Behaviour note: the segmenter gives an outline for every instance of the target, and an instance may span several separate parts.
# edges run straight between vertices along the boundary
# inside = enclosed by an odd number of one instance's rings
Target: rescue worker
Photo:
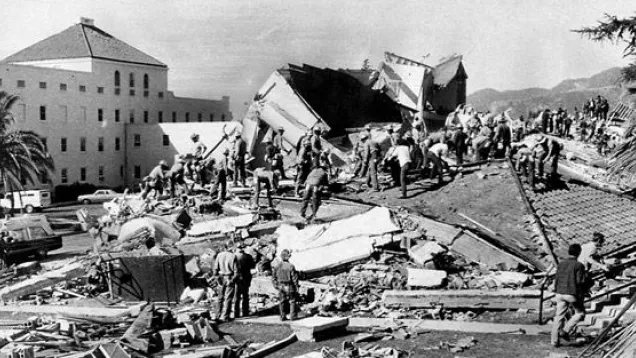
[[[359,151],[360,165],[359,172],[354,172],[354,177],[366,178],[368,169],[369,153],[369,136],[366,132],[362,132],[360,137],[359,146]]]
[[[560,158],[560,154],[562,147],[558,141],[554,140],[550,140],[549,151],[545,161],[549,163],[550,167],[549,179],[552,185],[556,185],[559,179],[558,170],[558,163]]]
[[[241,184],[244,188],[246,179],[245,162],[245,157],[247,149],[245,141],[241,138],[241,132],[235,134],[235,140],[233,144],[232,158],[234,165],[234,172],[233,185],[236,186],[240,178]]]
[[[298,155],[302,149],[303,149],[305,144],[308,143],[310,138],[312,134],[312,132],[309,128],[299,139],[296,145],[296,154]]]
[[[581,253],[578,259],[579,263],[580,262],[584,265],[586,272],[599,269],[603,271],[609,271],[609,267],[598,260],[599,251],[602,247],[605,242],[605,237],[602,233],[598,232],[594,232],[592,237],[592,241],[587,242],[581,246]]]
[[[284,140],[283,136],[285,131],[283,127],[280,127],[277,134],[273,137],[272,141],[277,153],[283,153],[290,154],[292,150],[288,150],[284,148]]]
[[[289,305],[289,312],[290,320],[295,320],[297,317],[296,296],[298,291],[298,274],[294,265],[289,262],[291,254],[289,250],[283,249],[281,253],[281,258],[282,262],[273,269],[273,283],[279,294],[279,310],[281,322],[287,320],[286,313],[286,305]]]
[[[186,186],[185,177],[185,160],[183,155],[178,155],[174,163],[169,172],[170,184],[171,197],[173,198],[177,196],[176,189],[177,184],[181,186]]]
[[[142,199],[145,199],[148,195],[150,191],[154,189],[156,192],[156,197],[157,197],[163,194],[163,188],[165,176],[165,173],[168,169],[168,163],[164,160],[160,160],[159,164],[155,167],[153,169],[147,177],[147,180],[145,188],[142,194]]]
[[[236,255],[230,251],[233,245],[232,240],[228,240],[225,244],[222,252],[217,255],[212,271],[212,275],[217,278],[218,288],[219,286],[217,305],[217,320],[221,322],[230,320],[230,316],[234,294],[235,285],[238,275],[238,269]]]
[[[319,125],[315,125],[313,129],[313,134],[310,138],[311,147],[313,152],[317,155],[318,153],[319,155],[322,150],[321,134],[322,132],[321,128]]]
[[[544,165],[547,158],[548,158],[549,148],[548,138],[542,135],[540,135],[537,140],[537,142],[533,149],[533,158],[534,166],[538,173],[538,177],[542,178],[544,174]],[[534,173],[530,174],[534,177]]]
[[[455,146],[455,150],[456,160],[458,167],[462,167],[464,160],[463,160],[465,153],[466,155],[468,137],[462,126],[459,124],[454,127],[453,140]]]
[[[503,158],[509,155],[512,137],[512,133],[510,127],[507,125],[505,117],[503,113],[498,121],[498,125],[496,128],[494,137],[493,142],[496,143],[495,158]]]
[[[401,187],[401,194],[400,198],[406,198],[407,186],[407,174],[410,166],[411,160],[410,155],[410,151],[405,140],[401,139],[397,143],[397,145],[393,152],[392,157],[396,159],[400,169],[399,176],[399,180]]]
[[[243,243],[238,243],[236,246],[236,252],[237,270],[238,274],[235,286],[234,307],[234,314],[235,318],[249,316],[249,290],[252,278],[251,270],[255,267],[255,260],[251,255],[245,252]]]
[[[200,161],[207,150],[207,148],[203,143],[199,141],[199,134],[195,133],[194,132],[191,136],[192,144],[191,148],[190,153],[193,158]]]
[[[305,192],[304,192],[302,205],[300,211],[300,216],[304,218],[306,217],[306,211],[311,198],[312,213],[307,220],[310,221],[316,217],[321,201],[321,193],[329,184],[328,176],[326,170],[325,163],[322,162],[315,166],[309,174],[306,181]]]
[[[217,199],[223,201],[226,199],[227,180],[229,160],[229,149],[226,148],[223,153],[223,157],[217,161],[213,159],[210,161],[210,165],[214,168],[213,173],[214,180],[211,187],[209,192],[212,197],[216,192],[217,196]]]
[[[272,190],[276,191],[278,188],[278,182],[279,176],[278,172],[270,169],[262,168],[262,167],[254,170],[253,174],[254,186],[254,195],[253,200],[252,207],[256,209],[259,208],[261,185],[265,186],[268,203],[268,208],[273,208],[273,204],[271,194]]]
[[[381,159],[381,149],[378,143],[373,141],[369,140],[367,147],[368,153],[368,166],[367,185],[374,191],[379,191],[378,175],[378,166]]]
[[[300,194],[300,190],[301,186],[305,184],[306,180],[310,173],[312,168],[312,162],[313,160],[310,143],[305,143],[299,154],[297,158],[297,172],[295,186],[295,195],[298,197]]]
[[[277,134],[273,137],[272,141],[275,151],[273,158],[273,169],[278,170],[281,175],[281,179],[287,179],[285,172],[284,161],[284,155],[292,152],[284,148],[284,137],[283,139],[284,132],[284,128],[280,127]]]

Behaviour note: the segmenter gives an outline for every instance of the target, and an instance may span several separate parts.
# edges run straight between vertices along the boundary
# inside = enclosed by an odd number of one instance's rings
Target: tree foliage
[[[50,175],[54,168],[53,160],[48,153],[42,140],[35,132],[22,130],[11,130],[10,128],[15,120],[11,110],[20,98],[16,95],[9,94],[4,91],[0,91],[0,175],[5,191],[23,189],[22,182],[34,184],[34,177],[44,178],[42,177],[50,178]]]
[[[597,26],[585,27],[573,31],[589,38],[594,41],[608,41],[618,45],[624,45],[624,57],[636,57],[636,15],[624,18],[619,18],[613,15],[605,14],[604,18],[598,22]],[[636,80],[636,61],[623,69],[622,73],[624,81],[631,81]]]

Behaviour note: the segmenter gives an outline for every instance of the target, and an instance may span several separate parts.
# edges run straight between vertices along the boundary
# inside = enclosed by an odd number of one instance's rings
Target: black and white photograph
[[[636,358],[636,5],[635,1],[389,0],[4,0],[0,25],[0,358],[265,358]]]

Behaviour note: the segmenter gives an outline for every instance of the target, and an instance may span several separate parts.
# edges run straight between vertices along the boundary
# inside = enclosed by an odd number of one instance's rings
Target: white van
[[[11,209],[12,207],[16,210],[24,209],[25,213],[32,213],[37,210],[39,211],[51,205],[51,192],[44,190],[27,190],[29,191],[11,192],[0,194],[0,205],[7,211]],[[12,205],[12,199],[13,201],[13,207]]]

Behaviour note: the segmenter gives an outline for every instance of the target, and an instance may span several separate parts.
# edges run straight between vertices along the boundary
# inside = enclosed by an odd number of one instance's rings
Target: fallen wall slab
[[[459,321],[443,320],[430,320],[408,319],[395,320],[391,319],[377,318],[351,317],[349,320],[349,330],[362,330],[366,331],[370,328],[375,327],[394,327],[397,325],[405,325],[409,327],[433,331],[451,331],[469,333],[494,333],[498,334],[511,333],[516,333],[532,335],[549,334],[551,327],[549,326],[514,324],[504,324],[488,322]]]
[[[470,290],[417,290],[407,291],[389,290],[384,292],[382,296],[382,301],[385,306],[396,306],[410,308],[430,308],[441,306],[448,308],[464,308],[513,309],[538,309],[540,300],[540,290],[514,289],[502,289],[494,291],[476,290],[472,289]]]
[[[7,301],[18,298],[18,297],[34,293],[41,289],[51,286],[63,281],[79,277],[85,274],[85,263],[77,262],[65,266],[57,270],[47,272],[37,276],[32,277],[11,286],[6,287],[0,290],[0,300]]]

